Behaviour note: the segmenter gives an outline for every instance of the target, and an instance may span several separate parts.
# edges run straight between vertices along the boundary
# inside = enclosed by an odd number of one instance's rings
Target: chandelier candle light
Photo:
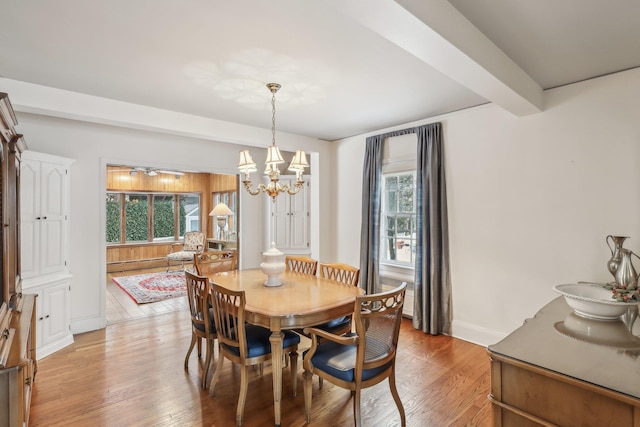
[[[284,192],[291,195],[297,194],[303,187],[304,181],[303,176],[305,168],[309,166],[306,159],[306,153],[302,150],[297,150],[288,168],[288,170],[296,173],[296,182],[292,189],[288,184],[282,185],[278,184],[280,173],[279,164],[285,163],[278,147],[275,143],[275,94],[282,86],[276,83],[268,83],[267,88],[272,92],[272,145],[268,147],[267,156],[265,163],[266,167],[264,173],[269,176],[270,181],[267,185],[260,183],[257,189],[253,190],[250,173],[257,171],[256,165],[251,157],[249,150],[244,150],[240,152],[240,157],[238,168],[244,175],[243,183],[246,190],[252,195],[257,195],[262,191],[270,195],[275,203],[275,197]]]

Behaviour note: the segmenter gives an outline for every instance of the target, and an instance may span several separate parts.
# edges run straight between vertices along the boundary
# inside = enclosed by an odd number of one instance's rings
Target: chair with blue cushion
[[[361,426],[360,402],[362,389],[375,385],[388,378],[392,396],[400,413],[402,427],[406,425],[405,413],[395,383],[395,365],[396,353],[406,288],[406,282],[396,289],[381,293],[356,297],[356,301],[353,319],[355,333],[338,336],[316,328],[306,328],[305,332],[311,335],[312,342],[311,346],[304,356],[304,392],[306,419],[307,423],[311,423],[312,378],[314,374],[338,386],[352,391],[355,426]],[[322,337],[322,342],[317,341]]]
[[[214,321],[210,307],[210,287],[208,278],[197,276],[185,270],[187,294],[191,318],[192,332],[191,342],[184,363],[184,367],[188,372],[188,363],[190,355],[197,341],[198,358],[201,358],[202,342],[203,338],[206,343],[206,357],[203,369],[201,384],[202,389],[206,388],[208,372],[214,352],[213,343],[217,336]]]
[[[354,286],[358,286],[359,276],[360,269],[347,264],[337,263],[330,264],[324,263],[319,263],[319,273],[320,277],[346,284]],[[324,330],[333,334],[338,335],[352,331],[351,330],[351,316],[344,316],[337,319],[334,319],[324,324],[315,326],[314,327]]]
[[[211,290],[214,319],[217,333],[219,349],[218,361],[215,373],[211,382],[209,392],[210,396],[214,395],[216,384],[222,371],[223,358],[226,358],[241,366],[241,383],[236,415],[237,426],[241,426],[248,387],[249,366],[257,365],[271,359],[270,330],[262,327],[245,323],[245,311],[246,299],[244,291],[236,291],[227,289],[214,283]],[[293,395],[296,395],[298,345],[300,341],[299,335],[289,331],[284,331],[283,344],[283,354],[289,354],[293,389]]]

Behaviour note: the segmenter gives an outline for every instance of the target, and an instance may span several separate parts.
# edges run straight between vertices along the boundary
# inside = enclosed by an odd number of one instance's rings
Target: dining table
[[[275,426],[280,426],[281,410],[283,354],[282,355],[283,330],[299,329],[318,325],[353,313],[356,296],[363,294],[364,290],[356,286],[348,285],[316,276],[287,271],[280,274],[279,278],[282,284],[278,286],[264,286],[268,276],[259,269],[243,269],[226,272],[213,273],[207,276],[211,282],[231,290],[244,290],[246,299],[245,312],[245,322],[267,328],[271,331],[270,340],[272,352],[272,370],[274,405]]]

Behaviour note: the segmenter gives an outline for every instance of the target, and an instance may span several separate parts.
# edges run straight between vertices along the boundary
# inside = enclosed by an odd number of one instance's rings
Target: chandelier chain
[[[276,113],[275,104],[275,95],[276,91],[272,89],[272,145],[275,146],[275,117]]]

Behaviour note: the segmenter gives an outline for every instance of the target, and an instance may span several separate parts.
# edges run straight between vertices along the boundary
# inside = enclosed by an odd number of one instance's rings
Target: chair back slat
[[[286,256],[285,259],[286,267],[286,271],[289,271],[309,275],[316,275],[318,263],[318,261],[313,259],[309,257],[301,256]]]
[[[356,301],[356,309],[353,317],[356,333],[362,340],[358,348],[356,370],[366,370],[383,364],[395,357],[398,340],[406,289],[406,282],[399,287],[391,291],[370,295],[357,296]]]
[[[357,286],[358,284],[360,269],[347,264],[337,263],[329,264],[321,263],[319,266],[320,276],[324,278],[350,285]]]
[[[245,337],[245,306],[246,302],[245,291],[238,291],[230,290],[216,284],[212,284],[211,294],[215,325],[219,342],[234,347],[239,347],[241,358],[246,358],[247,354],[247,345]]]
[[[198,254],[194,254],[194,264],[199,275],[203,276],[207,276],[214,273],[226,271],[231,271],[237,269],[237,261],[238,253],[235,249],[228,251],[209,251]]]
[[[208,279],[185,271],[185,275],[187,292],[187,297],[189,305],[191,320],[193,324],[201,326],[199,329],[204,330],[208,335],[211,322],[209,315],[210,287]]]

